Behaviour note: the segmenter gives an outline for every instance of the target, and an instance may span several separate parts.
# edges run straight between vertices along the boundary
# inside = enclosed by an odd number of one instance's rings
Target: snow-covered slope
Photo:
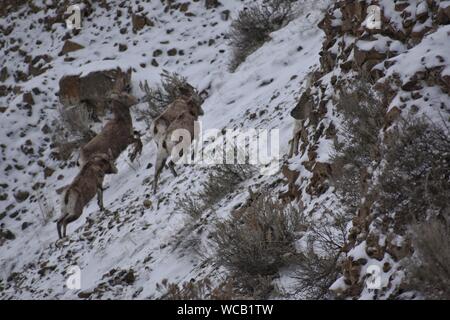
[[[226,217],[232,208],[245,200],[248,186],[262,186],[271,184],[275,191],[283,190],[280,173],[270,176],[258,175],[239,186],[233,194],[216,205],[216,210],[207,213],[194,225],[189,224],[186,216],[175,209],[175,200],[181,195],[196,191],[207,175],[207,168],[200,166],[178,167],[179,176],[174,179],[168,170],[163,172],[158,193],[153,196],[150,184],[153,172],[149,165],[155,157],[155,147],[148,134],[144,138],[144,151],[138,162],[130,164],[125,151],[118,161],[119,174],[106,177],[105,205],[108,212],[100,213],[94,200],[85,210],[82,218],[69,226],[70,239],[56,247],[57,234],[54,223],[43,224],[40,206],[47,204],[58,214],[60,202],[55,190],[69,183],[77,173],[77,167],[52,160],[51,137],[52,121],[56,116],[58,82],[63,75],[85,73],[117,67],[133,69],[132,81],[134,94],[142,97],[138,84],[144,80],[156,85],[163,69],[181,74],[200,90],[208,90],[209,95],[204,104],[203,130],[228,128],[239,129],[251,128],[280,129],[281,154],[287,153],[292,127],[292,120],[289,115],[306,76],[318,63],[324,34],[317,26],[329,1],[302,1],[296,19],[272,35],[272,39],[254,53],[232,74],[227,69],[230,50],[225,36],[231,20],[224,20],[223,10],[230,10],[232,18],[248,1],[228,0],[216,9],[206,9],[203,1],[189,2],[188,14],[179,10],[165,11],[165,5],[158,1],[133,3],[108,0],[108,9],[100,2],[94,2],[91,15],[83,21],[81,32],[70,39],[85,48],[59,57],[67,30],[63,24],[54,24],[47,31],[44,24],[56,9],[32,10],[27,6],[0,19],[1,27],[13,26],[12,32],[3,36],[0,48],[0,65],[7,67],[9,76],[3,83],[10,91],[0,98],[0,107],[6,107],[0,115],[1,158],[0,167],[0,195],[7,195],[0,203],[1,226],[16,236],[0,245],[0,277],[5,288],[0,294],[2,298],[77,298],[80,291],[93,298],[157,298],[160,294],[155,285],[165,279],[177,283],[207,276],[218,280],[220,273],[211,261],[213,250],[207,241],[211,223],[219,217]],[[19,70],[27,73],[28,61],[45,54],[51,58],[44,65],[48,70],[33,77],[21,78]],[[144,12],[154,25],[132,33],[130,12]],[[81,290],[70,290],[66,286],[68,268],[75,265],[81,268]],[[32,92],[34,103],[30,108],[22,101],[24,92]],[[152,65],[153,53],[158,48],[164,53],[156,58],[158,66]],[[133,281],[121,281],[131,270],[134,277]],[[33,1],[38,8],[45,8],[47,1]],[[27,195],[26,200],[20,203],[13,195]],[[167,51],[173,48],[179,50],[175,56],[168,56]],[[137,129],[145,130],[144,122],[135,122]],[[126,44],[127,50],[120,52],[118,44]],[[145,198],[152,202],[150,209],[144,206]],[[44,168],[53,174],[44,177]]]

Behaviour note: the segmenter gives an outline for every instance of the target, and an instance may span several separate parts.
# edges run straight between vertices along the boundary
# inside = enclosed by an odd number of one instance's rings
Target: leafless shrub
[[[151,88],[146,80],[145,82],[140,82],[139,87],[145,94],[144,99],[148,105],[148,109],[139,111],[143,117],[149,121],[155,118],[162,113],[167,106],[181,96],[185,95],[190,96],[199,101],[200,106],[202,99],[196,89],[188,83],[186,78],[176,73],[169,73],[165,69],[161,75],[161,84]]]
[[[434,219],[417,225],[412,228],[414,236],[414,244],[418,258],[418,262],[409,267],[409,286],[414,289],[424,294],[427,299],[439,299],[450,300],[450,228],[449,221],[445,221]]]
[[[52,221],[54,214],[55,209],[54,208],[53,204],[49,202],[49,200],[45,198],[44,193],[40,192],[39,191],[37,199],[41,215],[40,215],[42,222],[43,225],[45,225]]]
[[[218,264],[224,266],[230,270],[234,276],[239,277],[242,287],[255,294],[255,282],[261,284],[260,280],[272,276],[277,273],[280,268],[286,265],[295,254],[294,244],[299,223],[299,212],[291,206],[287,207],[279,201],[273,200],[270,194],[263,193],[246,208],[234,212],[231,218],[217,223],[215,232],[212,238],[217,247],[216,259]]]
[[[68,160],[72,154],[74,150],[78,149],[82,144],[79,140],[71,140],[62,128],[57,128],[54,132],[53,137],[52,135],[52,140],[55,146],[58,151],[58,158],[61,160]]]
[[[57,118],[52,140],[58,150],[62,160],[67,160],[71,155],[73,151],[92,139],[96,134],[90,127],[92,122],[90,113],[84,105],[67,108],[62,106],[58,108],[59,117]]]
[[[260,4],[253,4],[239,12],[237,18],[232,22],[229,34],[230,44],[232,48],[232,56],[229,68],[233,71],[252,53],[270,39],[270,33],[279,29],[286,24],[292,19],[292,0],[267,0]]]
[[[350,219],[349,215],[341,213],[334,214],[326,210],[327,216],[333,219],[331,222],[327,221],[313,222],[309,225],[308,242],[308,246],[304,251],[299,253],[297,261],[299,268],[295,276],[298,281],[297,293],[302,293],[307,299],[322,299],[328,297],[330,287],[337,279],[340,271],[339,264],[343,248],[346,244],[347,238],[347,225]]]
[[[249,296],[253,299],[268,299],[272,293],[276,290],[276,288],[273,282],[275,275],[264,275],[266,276],[259,275],[241,274],[236,277],[237,281],[235,285],[238,291],[245,292],[245,296]]]
[[[197,220],[205,210],[210,209],[228,194],[233,191],[236,187],[238,185],[249,178],[254,174],[255,170],[253,166],[244,164],[224,164],[212,167],[205,182],[202,183],[202,190],[192,194],[185,195],[178,199],[176,203],[177,209],[189,215],[195,220]]]
[[[366,81],[359,81],[356,85],[341,93],[337,102],[337,109],[343,117],[343,123],[339,129],[344,141],[335,143],[335,151],[332,155],[332,162],[334,163],[333,176],[333,180],[335,188],[343,203],[352,211],[356,210],[364,191],[363,183],[367,173],[367,170],[378,164],[380,160],[380,148],[381,142],[379,136],[380,131],[384,124],[384,119],[385,113],[380,100],[374,93]]]
[[[157,284],[157,290],[164,292],[161,299],[166,300],[227,300],[242,299],[244,297],[237,293],[232,280],[228,279],[221,283],[216,287],[213,286],[209,278],[205,278],[198,281],[191,280],[180,285],[173,283],[169,283],[167,279],[164,279],[161,284]]]
[[[450,184],[450,144],[449,131],[423,118],[401,119],[399,123],[389,134],[391,138],[387,141],[385,151],[385,165],[379,180],[379,194],[378,201],[380,210],[394,214],[399,228],[403,228],[413,221],[423,221],[430,216],[449,214]]]
[[[255,173],[255,169],[253,166],[245,164],[225,164],[213,166],[206,181],[202,184],[203,190],[199,193],[199,197],[203,200],[207,207],[214,205],[224,197],[235,189],[237,185],[247,180]]]
[[[196,220],[200,218],[205,209],[203,202],[195,195],[186,194],[177,199],[175,204],[177,209],[185,213],[190,216],[193,220]]]
[[[157,285],[157,291],[165,291],[165,292],[160,299],[167,300],[202,300],[206,299],[208,294],[212,288],[210,280],[206,279],[198,281],[194,281],[184,282],[181,286],[177,284],[173,283],[169,283],[167,279],[163,279],[162,283]]]
[[[59,106],[58,110],[60,122],[62,126],[72,137],[80,139],[89,139],[96,134],[90,128],[92,122],[92,118],[88,108],[83,105],[78,106],[70,107]]]

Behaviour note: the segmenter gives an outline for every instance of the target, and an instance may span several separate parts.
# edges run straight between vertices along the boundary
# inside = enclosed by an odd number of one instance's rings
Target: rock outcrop
[[[333,115],[338,114],[336,103],[340,93],[352,79],[362,79],[381,95],[385,118],[384,130],[388,129],[402,114],[417,113],[450,112],[449,106],[444,103],[450,94],[449,87],[449,60],[447,44],[450,40],[450,3],[446,1],[341,1],[334,3],[318,26],[325,32],[319,67],[311,77],[311,85],[301,96],[291,115],[302,124],[298,155],[290,160],[284,171],[289,183],[288,188],[290,194],[301,200],[305,197],[317,198],[329,191],[333,168],[329,158],[323,155],[323,151],[336,141],[339,128],[334,128]],[[360,207],[351,224],[349,243],[345,248],[345,258],[341,266],[343,276],[331,288],[336,295],[346,297],[370,296],[374,298],[392,298],[400,293],[403,273],[399,262],[411,254],[413,249],[410,242],[388,217],[375,215],[372,207],[374,200],[368,198]],[[365,281],[369,264],[368,259],[380,266],[383,281],[379,290],[368,289]],[[370,5],[376,5],[380,13],[380,24],[374,28],[368,23],[367,10]],[[366,183],[370,184],[373,177],[367,172]],[[435,96],[430,100],[430,89]],[[317,150],[322,150],[322,154],[318,154]],[[297,168],[297,175],[292,169]]]

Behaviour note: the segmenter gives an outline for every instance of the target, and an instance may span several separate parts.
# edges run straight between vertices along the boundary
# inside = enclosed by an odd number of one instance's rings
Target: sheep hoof
[[[68,238],[66,235],[65,237],[63,237],[55,241],[55,246],[58,248],[60,248],[64,243],[65,242],[69,239]]]

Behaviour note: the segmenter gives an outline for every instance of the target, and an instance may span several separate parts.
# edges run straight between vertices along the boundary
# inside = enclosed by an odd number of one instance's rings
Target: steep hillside
[[[175,284],[204,285],[220,298],[330,299],[404,299],[424,297],[426,289],[411,285],[412,259],[427,265],[414,237],[414,223],[446,221],[438,259],[447,257],[450,183],[449,160],[450,82],[450,1],[374,1],[293,0],[292,20],[281,24],[231,73],[229,65],[233,50],[229,37],[230,26],[244,9],[262,1],[242,0],[80,1],[83,15],[80,29],[69,30],[65,22],[67,8],[75,1],[7,1],[0,11],[0,293],[1,299],[152,299],[181,294]],[[251,133],[253,129],[272,130],[280,147],[273,157],[271,170],[260,164],[243,179],[235,180],[211,205],[192,218],[180,208],[179,201],[202,193],[215,170],[208,163],[177,165],[177,178],[165,169],[160,177],[158,191],[154,195],[152,185],[156,147],[142,111],[148,106],[143,101],[131,109],[135,128],[142,133],[143,152],[136,162],[129,161],[130,148],[117,159],[118,174],[105,176],[104,213],[93,199],[80,219],[69,225],[67,239],[59,240],[54,222],[61,209],[60,191],[79,173],[77,150],[66,158],[58,145],[61,103],[72,104],[82,94],[102,95],[103,85],[93,77],[79,93],[76,78],[118,68],[131,71],[131,93],[138,98],[145,97],[139,83],[147,81],[151,87],[159,84],[164,71],[180,74],[204,96],[201,131],[223,142],[225,129]],[[268,212],[296,212],[289,251],[280,253],[282,263],[270,261],[271,251],[262,262],[277,265],[276,270],[257,272],[242,286],[238,274],[217,259],[217,235],[221,221],[238,221],[238,227],[248,222],[254,230],[263,229],[263,244],[275,251],[288,246],[276,236],[293,226],[275,219],[269,227],[259,220],[259,199],[264,195],[273,200]],[[81,288],[71,289],[66,285],[74,266],[80,270]],[[90,129],[98,133],[111,114],[102,111]],[[371,4],[380,15],[374,26],[367,13]],[[63,76],[74,76],[66,89],[62,96],[60,88]],[[203,150],[212,150],[207,137]],[[260,253],[248,250],[250,259]],[[256,219],[247,218],[252,209]]]
[[[94,200],[86,209],[82,218],[69,227],[70,239],[58,246],[56,229],[52,221],[44,224],[40,213],[47,207],[53,208],[57,216],[60,204],[56,190],[70,182],[79,170],[75,165],[76,155],[67,163],[52,159],[51,137],[57,115],[59,79],[63,76],[119,67],[125,70],[131,66],[133,93],[142,97],[138,84],[144,80],[156,85],[163,69],[183,75],[201,91],[208,90],[208,96],[203,106],[206,114],[202,119],[203,130],[228,128],[243,129],[247,128],[280,129],[281,153],[286,153],[292,126],[289,114],[305,75],[317,62],[323,34],[316,28],[327,2],[305,3],[295,20],[272,35],[272,39],[250,57],[232,74],[228,70],[229,49],[225,35],[229,26],[228,9],[232,18],[245,3],[238,1],[227,1],[217,7],[206,8],[204,1],[188,2],[188,6],[170,5],[159,2],[143,2],[131,5],[122,1],[94,2],[83,9],[90,14],[82,20],[82,29],[74,34],[67,30],[61,19],[63,4],[33,1],[33,6],[23,6],[0,20],[0,25],[11,28],[2,41],[1,63],[6,67],[2,87],[2,160],[1,164],[2,180],[1,193],[2,231],[12,235],[0,246],[1,274],[5,288],[1,293],[4,298],[75,298],[81,292],[95,292],[90,297],[103,298],[156,298],[159,294],[155,285],[165,279],[176,283],[207,276],[218,279],[223,275],[210,263],[212,252],[208,239],[211,223],[219,217],[226,217],[232,208],[246,199],[247,186],[273,185],[274,192],[282,187],[280,174],[268,176],[258,175],[244,183],[193,226],[189,225],[187,216],[174,208],[176,199],[199,188],[208,171],[208,167],[192,166],[178,168],[179,176],[175,179],[164,170],[158,194],[152,195],[151,185],[155,147],[148,133],[144,138],[144,151],[138,162],[130,165],[126,154],[122,155],[117,164],[120,174],[107,176],[105,196],[106,213],[99,212]],[[82,269],[81,290],[69,290],[65,285],[68,268],[76,264]],[[132,14],[145,15],[152,23],[134,33],[132,29]],[[84,47],[79,50],[60,55],[69,34],[71,41]],[[112,270],[131,270],[133,281],[125,282]],[[144,132],[146,123],[137,120],[136,127]],[[146,199],[151,201],[151,207],[143,206]],[[190,247],[195,243],[200,256]],[[163,51],[158,57],[155,50]],[[174,47],[177,53],[169,52]]]
[[[312,211],[321,216],[343,212],[350,213],[347,236],[342,247],[345,257],[341,263],[342,275],[331,287],[337,296],[376,299],[397,297],[407,290],[405,273],[414,249],[411,242],[411,225],[415,222],[429,219],[435,214],[448,221],[448,200],[444,200],[437,214],[429,203],[423,208],[413,203],[415,198],[427,202],[427,159],[431,158],[432,149],[422,149],[418,137],[400,135],[405,128],[417,128],[417,121],[424,121],[443,128],[442,140],[446,146],[437,154],[444,167],[439,180],[444,184],[434,192],[448,196],[450,188],[448,164],[448,136],[450,104],[449,70],[450,52],[449,42],[450,2],[444,1],[336,1],[319,25],[326,35],[322,48],[320,66],[311,76],[311,85],[302,95],[292,115],[297,119],[300,143],[298,155],[289,160],[290,164],[285,167],[285,173],[290,182],[289,195],[315,207]],[[379,12],[379,25],[371,28],[367,13],[369,6],[375,4]],[[366,276],[374,271],[379,275],[378,289],[369,288]],[[352,142],[354,149],[339,147],[344,156],[336,156],[335,145]],[[416,159],[417,163],[408,167],[405,158],[411,157],[409,165]],[[415,188],[416,194],[409,199],[409,192]],[[434,138],[424,141],[430,147]],[[404,184],[411,184],[411,190],[407,191]],[[390,156],[397,148],[402,148],[397,154]],[[414,181],[415,171],[421,172]],[[391,166],[387,161],[398,162]],[[397,178],[402,174],[409,178]],[[371,92],[379,98],[370,97]],[[388,203],[388,197],[395,203]],[[326,200],[327,206],[321,205]]]

